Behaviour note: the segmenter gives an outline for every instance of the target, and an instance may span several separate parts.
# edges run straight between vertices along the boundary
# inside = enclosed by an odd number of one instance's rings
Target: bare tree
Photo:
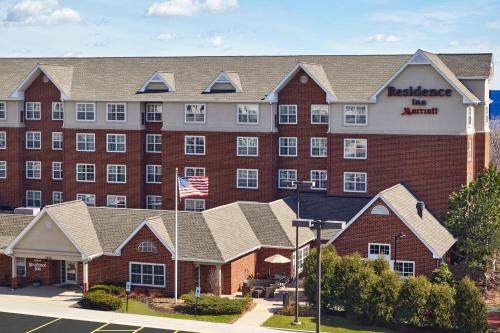
[[[491,161],[494,163],[498,166],[500,166],[500,118],[495,118],[490,121],[490,147]]]

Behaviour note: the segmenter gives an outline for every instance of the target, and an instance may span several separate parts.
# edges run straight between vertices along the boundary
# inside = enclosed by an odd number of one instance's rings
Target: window
[[[328,110],[328,105],[311,105],[311,124],[328,124],[329,113]]]
[[[237,169],[237,188],[241,188],[256,189],[258,188],[258,170],[256,169]]]
[[[64,116],[63,109],[63,103],[59,102],[53,102],[52,105],[52,120],[63,120]]]
[[[146,104],[146,121],[149,122],[161,122],[162,120],[162,104],[155,104],[150,103]]]
[[[344,125],[367,125],[367,106],[365,105],[345,105],[344,108]]]
[[[344,139],[344,158],[347,159],[366,159],[367,157],[367,139]]]
[[[397,260],[394,264],[394,271],[403,277],[414,276],[415,276],[415,262],[413,261],[403,261]]]
[[[76,106],[76,120],[79,121],[95,121],[95,104],[93,103],[77,103]]]
[[[472,140],[469,139],[467,142],[467,159],[468,161],[472,161]]]
[[[184,174],[184,176],[188,177],[195,176],[205,176],[205,168],[201,167],[185,167]]]
[[[309,254],[310,250],[310,246],[308,245],[299,249],[298,254],[298,267],[299,273],[303,268],[303,267],[305,260]],[[295,272],[295,261],[296,263],[295,254],[296,256],[295,250],[292,254],[292,267],[293,267],[292,271]]]
[[[77,133],[76,136],[76,150],[79,151],[87,151],[91,152],[95,151],[95,134],[93,133]]]
[[[150,264],[144,263],[130,262],[130,275],[129,280],[132,285],[148,286],[155,287],[165,287],[165,265],[161,264]]]
[[[76,181],[79,182],[95,182],[95,164],[89,164],[77,163],[76,166],[76,173],[77,173],[76,177]]]
[[[146,165],[146,183],[157,183],[157,184],[161,183],[162,168],[161,165]]]
[[[311,152],[310,150],[311,157],[326,157],[327,155],[327,138],[311,138]]]
[[[365,173],[353,172],[344,172],[344,192],[366,192],[367,183],[366,182],[367,174]]]
[[[162,204],[162,200],[161,196],[157,195],[147,195],[146,198],[146,208],[149,209],[161,209]]]
[[[62,203],[63,201],[63,192],[57,191],[53,191],[52,194],[52,203],[55,204]]]
[[[205,104],[186,104],[185,107],[185,122],[188,123],[205,123],[206,120],[205,115],[206,117]]]
[[[376,259],[382,256],[388,259],[390,259],[390,244],[370,243],[368,245],[368,258],[371,259]]]
[[[237,137],[237,156],[258,156],[258,149],[259,141],[258,137]]]
[[[137,251],[143,253],[156,253],[157,251],[156,247],[152,241],[148,240],[141,242],[138,246]]]
[[[200,212],[204,210],[205,210],[205,199],[198,199],[190,198],[186,198],[184,201],[184,207],[185,211]]]
[[[185,154],[188,155],[205,155],[205,136],[185,136]]]
[[[259,120],[259,105],[257,104],[241,104],[237,105],[237,123],[240,124],[258,124]]]
[[[126,203],[127,199],[127,197],[123,195],[108,195],[107,198],[107,207],[116,208],[125,208],[127,207]]]
[[[108,164],[107,167],[107,183],[126,183],[126,165],[120,165]]]
[[[76,197],[77,200],[81,200],[88,206],[94,207],[96,204],[96,199],[95,194],[77,194]]]
[[[327,186],[327,171],[325,170],[311,170],[310,173],[310,180],[314,182],[314,185],[311,186],[312,189],[319,190],[326,190]]]
[[[4,131],[0,131],[0,149],[6,149],[6,132]]]
[[[466,117],[467,115],[467,127],[468,129],[472,128],[473,122],[474,107],[472,106],[468,106],[466,110],[467,112]]]
[[[63,148],[63,136],[62,132],[52,132],[52,149],[55,150],[62,150]]]
[[[24,257],[15,257],[16,273],[17,276],[20,277],[25,277],[26,275],[26,258]]]
[[[27,190],[26,193],[26,203],[27,207],[41,207],[41,200],[42,192],[37,190]]]
[[[29,120],[40,120],[41,118],[41,103],[39,102],[26,102],[26,119]]]
[[[118,122],[125,122],[126,120],[126,104],[124,103],[108,103],[107,106],[107,121]]]
[[[41,161],[26,161],[26,179],[41,179]]]
[[[106,135],[107,143],[107,152],[126,152],[126,134],[108,134]]]
[[[297,156],[297,138],[295,137],[280,137],[279,140],[279,156]]]
[[[295,185],[290,181],[294,181],[297,180],[297,170],[291,169],[279,169],[278,172],[278,187],[282,189],[295,189]]]
[[[6,179],[7,177],[7,162],[5,161],[0,161],[0,179]]]
[[[62,180],[63,178],[63,162],[52,162],[52,178],[55,180]]]
[[[6,102],[0,102],[0,119],[5,120],[6,118]]]
[[[161,144],[161,134],[147,134],[146,137],[146,152],[153,153],[157,153],[161,152],[162,149]]]
[[[27,131],[26,134],[26,149],[41,149],[41,132],[37,131]]]
[[[297,105],[280,105],[279,108],[279,124],[297,124]]]

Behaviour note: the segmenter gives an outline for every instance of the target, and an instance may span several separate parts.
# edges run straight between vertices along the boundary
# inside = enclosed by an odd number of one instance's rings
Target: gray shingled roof
[[[7,247],[21,232],[32,220],[33,216],[20,215],[14,214],[0,214],[0,249],[3,249]]]

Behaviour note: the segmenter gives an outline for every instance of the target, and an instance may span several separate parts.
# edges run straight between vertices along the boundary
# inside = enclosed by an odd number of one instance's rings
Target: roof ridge
[[[47,208],[56,207],[65,205],[77,203],[82,202],[83,204],[83,201],[81,200],[73,200],[71,201],[67,201],[59,203],[47,205],[44,207]]]

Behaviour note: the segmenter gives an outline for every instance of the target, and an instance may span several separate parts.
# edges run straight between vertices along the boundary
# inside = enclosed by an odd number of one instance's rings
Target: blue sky
[[[67,56],[218,55],[341,54],[411,53],[419,48],[433,52],[494,52],[495,65],[499,72],[500,37],[500,1],[483,0],[471,1],[458,1],[354,0],[348,1],[306,0],[101,0],[0,0],[0,57]],[[494,88],[500,89],[500,73],[493,83]]]

